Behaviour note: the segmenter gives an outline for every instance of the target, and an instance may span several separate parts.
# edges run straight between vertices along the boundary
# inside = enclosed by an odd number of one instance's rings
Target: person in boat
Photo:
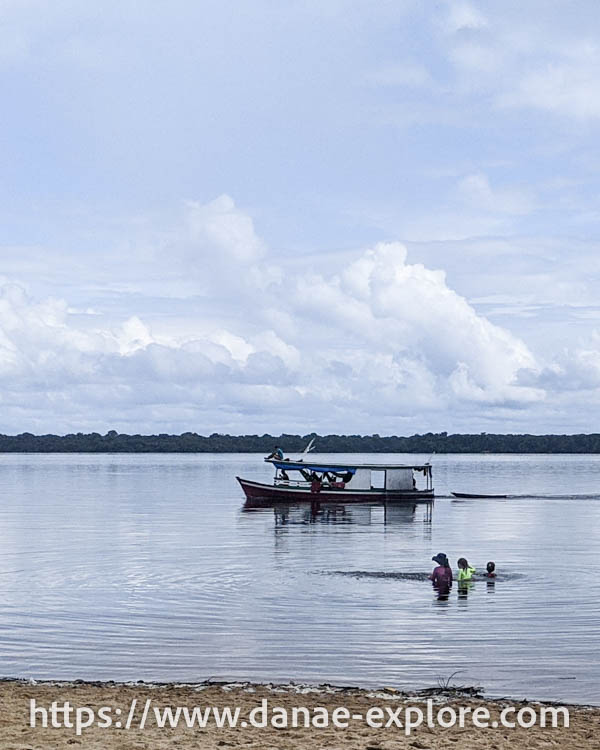
[[[495,578],[496,576],[495,567],[495,562],[491,561],[489,561],[486,565],[486,577],[489,578]]]
[[[267,459],[271,459],[282,460],[284,459],[284,455],[283,452],[279,446],[275,446],[272,452],[268,457],[267,455]]]
[[[459,570],[458,575],[458,579],[459,583],[462,581],[471,581],[473,574],[477,571],[473,567],[469,565],[468,561],[464,558],[460,557],[457,562]]]
[[[310,475],[311,488],[311,493],[320,493],[322,486],[322,480],[320,476],[316,472],[312,471]]]
[[[447,557],[444,553],[439,553],[431,558],[438,564],[429,577],[433,584],[433,587],[438,590],[438,594],[443,596],[448,594],[453,580],[452,570]]]
[[[329,486],[334,489],[345,489],[345,478],[349,473],[352,478],[352,474],[349,472],[339,473],[341,472],[329,472]]]

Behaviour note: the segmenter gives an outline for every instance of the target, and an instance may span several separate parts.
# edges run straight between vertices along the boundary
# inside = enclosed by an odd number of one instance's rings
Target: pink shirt
[[[448,590],[452,584],[453,579],[451,567],[445,567],[440,565],[434,569],[430,577],[434,585],[440,589]]]

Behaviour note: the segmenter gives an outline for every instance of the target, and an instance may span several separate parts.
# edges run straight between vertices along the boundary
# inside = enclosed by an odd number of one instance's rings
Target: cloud
[[[595,401],[600,399],[600,329],[593,329],[588,335],[582,336],[570,346],[557,353],[554,361],[541,369],[537,376],[537,380],[540,386],[564,395],[576,394],[580,399],[591,398]]]
[[[498,104],[507,107],[530,107],[583,121],[597,119],[600,115],[600,52],[595,48],[588,48],[587,52],[576,57],[571,53],[567,58],[547,62],[541,67],[525,71],[512,89],[502,92],[498,97]]]
[[[545,18],[534,12],[520,14],[517,27],[510,13],[490,12],[489,18],[485,18],[471,5],[459,2],[450,4],[446,28],[451,34],[447,47],[442,49],[458,75],[455,84],[456,92],[465,97],[485,95],[482,101],[491,103],[495,110],[514,108],[545,111],[580,121],[595,120],[600,114],[600,52],[594,31],[582,25],[574,30],[549,14]]]
[[[197,243],[202,252],[206,252],[208,247],[213,254],[224,254],[228,260],[245,265],[260,260],[265,254],[264,245],[255,232],[252,219],[248,216],[236,209],[234,202],[228,195],[223,195],[207,204],[191,201],[187,203],[188,212],[187,216],[192,239]],[[210,260],[204,256],[203,260]]]
[[[477,386],[476,398],[495,401],[539,398],[541,394],[523,390],[515,383],[520,369],[536,369],[535,359],[522,341],[478,315],[466,301],[447,286],[443,272],[430,270],[419,264],[407,264],[406,248],[398,243],[386,243],[369,250],[340,274],[329,279],[317,276],[299,281],[294,302],[296,313],[326,325],[321,338],[335,335],[325,321],[356,347],[358,341],[364,351],[388,355],[410,369],[423,364],[441,393],[468,398],[467,380]],[[348,357],[338,351],[337,359],[353,367],[354,352]],[[412,396],[419,387],[419,382],[408,383],[405,378],[400,378]]]
[[[481,173],[467,175],[458,182],[458,193],[468,205],[486,212],[514,215],[522,215],[531,213],[537,205],[530,189],[508,188],[493,189],[486,175]]]
[[[449,53],[449,57],[452,62],[458,66],[472,73],[471,82],[473,82],[473,78],[477,79],[494,73],[503,67],[505,52],[494,43],[493,40],[488,39],[484,41],[476,41],[472,40],[459,42],[452,47]]]
[[[369,213],[372,222],[383,231],[403,236],[406,242],[419,242],[469,240],[476,238],[478,242],[484,242],[486,238],[516,233],[527,217],[534,216],[543,208],[540,197],[534,188],[525,184],[499,184],[482,171],[463,172],[458,176],[454,172],[434,178],[443,186],[443,192],[439,186],[434,211],[421,203],[411,215],[402,215],[395,206],[378,207],[375,212]],[[455,262],[453,266],[461,265]]]
[[[460,0],[456,2],[452,0],[448,4],[448,9],[444,24],[446,32],[454,33],[471,29],[480,29],[486,27],[488,22],[483,14],[471,3]]]
[[[544,325],[548,304],[571,305],[580,330],[598,325],[593,296],[562,242],[503,239],[407,247],[395,241],[340,255],[284,258],[272,252],[259,237],[249,216],[229,199],[193,204],[191,230],[188,205],[177,224],[159,231],[144,264],[130,268],[137,290],[114,298],[112,280],[124,258],[104,255],[104,286],[97,284],[93,303],[72,305],[69,295],[37,298],[13,281],[0,287],[0,401],[4,418],[0,431],[65,431],[119,429],[125,431],[186,431],[307,430],[383,432],[489,428],[494,414],[506,430],[531,430],[531,423],[568,425],[569,407],[584,415],[583,391],[593,403],[600,400],[600,336],[594,333],[573,343],[571,327],[558,328],[551,309]],[[450,274],[462,289],[471,290],[472,302],[456,290],[440,267],[448,253],[464,257],[463,275]],[[488,200],[499,191],[475,173],[461,198]],[[594,242],[572,246],[592,276],[598,264]],[[168,276],[173,297],[156,298],[156,279]],[[269,283],[254,283],[264,272]]]
[[[217,291],[217,296],[225,296],[225,290],[238,295],[248,289],[263,290],[279,278],[279,270],[275,265],[262,263],[266,253],[264,243],[256,234],[252,218],[237,208],[230,196],[225,194],[205,204],[195,201],[187,201],[186,208],[187,237],[183,237],[180,233],[170,251],[181,258],[187,271],[204,280],[205,293],[211,293],[210,288]],[[185,248],[182,255],[181,248]]]
[[[206,290],[211,307],[237,289],[237,311],[213,318],[189,314],[166,325],[134,308],[139,297],[131,297],[129,317],[108,326],[104,316],[70,315],[67,300],[32,300],[19,285],[7,284],[0,290],[0,382],[15,401],[24,404],[30,394],[47,402],[46,429],[51,429],[60,404],[60,423],[73,424],[89,393],[90,407],[86,425],[96,417],[105,427],[118,420],[138,432],[141,403],[169,424],[178,423],[177,414],[188,414],[180,429],[191,429],[208,418],[215,429],[224,427],[223,420],[243,427],[245,415],[256,415],[260,404],[266,411],[261,419],[284,430],[288,421],[338,429],[375,427],[380,423],[437,410],[460,410],[465,403],[511,406],[542,399],[543,391],[519,382],[521,370],[536,371],[536,359],[521,340],[477,314],[464,298],[448,287],[444,272],[409,263],[406,248],[399,243],[379,243],[330,275],[309,267],[300,272],[271,264],[268,251],[255,233],[252,222],[228,197],[205,204],[189,204],[185,229],[170,233],[170,256],[155,255],[155,263],[172,269],[175,258],[197,258],[199,275],[205,267],[211,285]],[[270,283],[256,286],[255,280],[264,268]],[[219,260],[208,269],[203,263],[213,256]],[[158,268],[144,270],[151,280],[158,272]],[[143,275],[137,282],[143,291]]]
[[[272,3],[260,0],[232,14],[233,3],[180,3],[177,12],[158,2],[114,4],[6,0],[2,5],[0,64],[6,107],[0,151],[3,165],[0,371],[3,420],[17,431],[28,418],[49,429],[101,422],[99,426],[244,429],[246,414],[266,429],[306,423],[378,431],[476,423],[498,416],[504,425],[541,424],[556,403],[575,399],[577,382],[593,389],[597,344],[587,335],[597,324],[598,232],[596,130],[600,108],[600,19],[594,2],[580,2],[575,13],[559,3],[482,3],[477,0],[444,0],[428,13],[416,1]],[[587,410],[574,400],[575,419],[586,420]]]

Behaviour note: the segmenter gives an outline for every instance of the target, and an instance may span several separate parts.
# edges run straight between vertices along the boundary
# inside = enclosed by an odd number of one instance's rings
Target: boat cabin
[[[433,492],[431,464],[415,465],[349,464],[294,461],[287,459],[264,459],[275,466],[274,486],[309,488],[313,491],[332,489],[355,491],[374,491],[395,493],[400,492]],[[421,480],[417,482],[418,475],[422,475]]]

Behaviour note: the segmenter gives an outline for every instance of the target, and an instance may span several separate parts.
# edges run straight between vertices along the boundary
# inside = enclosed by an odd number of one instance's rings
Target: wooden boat
[[[470,493],[466,493],[450,492],[454,497],[461,498],[479,498],[496,499],[507,498],[507,494],[489,494],[475,493],[477,494]]]
[[[355,502],[408,501],[431,500],[434,496],[430,463],[420,465],[380,464],[357,464],[325,463],[309,460],[297,460],[265,458],[276,469],[272,485],[236,477],[249,501],[266,502],[295,502],[302,501],[351,503]],[[419,473],[423,475],[420,480],[421,488],[416,484]]]

